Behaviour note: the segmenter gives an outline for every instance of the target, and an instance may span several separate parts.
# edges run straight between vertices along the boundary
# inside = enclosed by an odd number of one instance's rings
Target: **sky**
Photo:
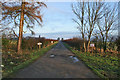
[[[77,28],[76,29],[77,25],[75,22],[73,22],[72,18],[75,18],[76,17],[74,13],[72,11],[71,4],[74,2],[45,2],[45,3],[47,6],[47,8],[43,8],[42,10],[43,18],[43,25],[41,28],[37,23],[35,26],[33,30],[34,32],[35,30],[36,35],[32,35],[35,37],[39,37],[40,34],[42,37],[51,38],[57,39],[58,37],[63,38],[70,38],[80,36],[80,34]],[[24,31],[26,31],[26,33],[22,36],[32,36],[30,31],[24,27]],[[16,30],[16,33],[18,33],[18,30]]]
[[[71,4],[74,2],[46,2],[47,8],[43,8],[42,12],[43,16],[43,27],[40,27],[40,26],[36,24],[34,30],[36,34],[37,35],[33,35],[37,37],[40,35],[44,37],[51,38],[59,38],[57,37],[64,38],[70,38],[78,36],[80,36],[80,34],[77,28],[76,29],[77,25],[75,22],[74,23],[72,19],[77,17],[75,15],[72,11]],[[30,33],[28,30],[27,33]],[[112,2],[111,5],[112,7]],[[25,30],[27,30],[26,28]],[[48,34],[49,32],[49,36]]]
[[[76,17],[75,16],[72,11],[72,10],[71,6],[72,2],[48,2],[46,3],[47,7],[48,8],[44,8],[42,11],[43,17],[43,26],[41,27],[37,24],[36,24],[34,29],[32,30],[34,30],[36,34],[43,33],[58,33],[62,35],[63,32],[65,36],[65,31],[66,33],[71,32],[78,32],[77,27],[76,29],[76,25],[72,20],[72,18]],[[30,33],[28,30],[27,33]],[[74,35],[72,36],[76,36],[78,35]],[[26,27],[25,30],[27,30]],[[57,38],[57,35],[56,36]]]
[[[75,24],[72,20],[73,17],[75,16],[72,12],[71,6],[71,2],[47,2],[46,5],[47,3],[47,8],[42,11],[43,13],[43,26],[41,29],[40,27],[35,29],[36,33],[47,33],[62,32],[72,32],[77,31],[75,25]],[[37,24],[36,26],[38,27]]]

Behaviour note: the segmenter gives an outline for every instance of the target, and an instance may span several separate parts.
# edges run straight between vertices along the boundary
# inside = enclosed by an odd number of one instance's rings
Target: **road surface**
[[[74,54],[65,47],[62,42],[59,42],[56,46],[47,52],[44,56],[40,58],[36,61],[27,67],[23,69],[22,69],[17,73],[16,74],[15,76],[14,74],[14,78],[98,78],[98,76],[97,76],[87,67],[85,65],[82,61],[76,61],[75,63],[75,59],[71,58],[70,57],[70,56],[74,56]]]

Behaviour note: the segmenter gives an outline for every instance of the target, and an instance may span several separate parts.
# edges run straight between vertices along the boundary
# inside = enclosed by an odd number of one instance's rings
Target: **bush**
[[[84,51],[83,44],[83,40],[80,38],[78,38],[74,37],[74,38],[66,40],[63,40],[63,42],[65,42],[69,44],[71,46],[78,50]],[[86,42],[87,44],[87,41]]]
[[[33,50],[31,49],[37,49],[37,43],[39,42],[38,39],[34,39],[30,38],[32,39],[23,39],[22,42],[22,47],[23,51],[25,49]]]
[[[11,40],[6,38],[2,38],[2,49],[7,51],[9,49],[16,50],[17,45],[17,41],[15,40]]]

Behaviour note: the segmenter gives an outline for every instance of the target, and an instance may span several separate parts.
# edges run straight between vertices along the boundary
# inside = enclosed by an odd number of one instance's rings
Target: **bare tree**
[[[21,44],[22,40],[23,30],[24,23],[28,24],[27,25],[27,27],[32,33],[33,35],[34,33],[32,29],[34,25],[35,21],[39,23],[40,26],[42,26],[41,24],[42,20],[41,9],[41,7],[45,6],[46,8],[46,5],[42,2],[24,2],[24,0],[21,1],[23,2],[14,2],[10,3],[6,2],[2,4],[2,10],[3,8],[2,16],[3,14],[2,21],[4,20],[5,22],[7,19],[8,24],[11,23],[13,23],[13,19],[16,26],[17,24],[19,27],[19,31],[18,44],[18,48],[17,46],[18,53],[21,53]]]
[[[109,5],[109,3],[107,3],[108,7],[107,5],[105,10],[104,8],[104,15],[102,19],[97,21],[97,23],[100,33],[102,37],[103,45],[104,53],[106,50],[106,45],[108,38],[108,34],[109,36],[110,32],[112,32],[118,27],[116,27],[118,23],[117,24],[118,18],[117,20],[118,15],[117,17],[118,14],[116,13],[117,11],[117,6],[115,6],[111,9]],[[101,23],[102,23],[102,24],[101,25]]]
[[[78,24],[78,27],[77,27],[82,35],[82,36],[84,43],[84,48],[86,53],[85,35],[87,35],[88,40],[87,47],[87,51],[89,51],[89,47],[92,34],[96,24],[97,20],[101,19],[103,17],[102,13],[104,12],[102,11],[104,7],[103,8],[104,4],[104,3],[97,1],[99,2],[87,2],[81,1],[83,2],[77,2],[77,4],[76,5],[72,5],[72,9],[74,13],[77,17],[77,19],[74,19],[72,20]]]
[[[84,50],[86,53],[86,46],[85,39],[85,35],[86,27],[85,29],[87,21],[86,20],[85,15],[86,17],[85,13],[86,9],[86,4],[83,0],[83,2],[77,2],[76,6],[75,4],[72,4],[72,10],[75,15],[76,15],[77,19],[73,19],[74,22],[77,23],[78,27],[77,28],[80,32],[82,35],[82,37],[84,45]]]
[[[103,8],[104,4],[105,3],[99,2],[88,2],[87,5],[87,13],[88,21],[87,32],[88,38],[87,51],[89,51],[90,40],[94,29],[97,21],[103,17],[102,15],[103,11],[102,11],[104,7]]]

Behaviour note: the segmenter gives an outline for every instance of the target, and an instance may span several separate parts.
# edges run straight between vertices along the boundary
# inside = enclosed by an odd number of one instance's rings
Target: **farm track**
[[[44,56],[40,58],[36,61],[27,67],[23,69],[22,69],[17,73],[16,74],[13,78],[100,78],[96,75],[87,67],[80,61],[76,62],[75,63],[71,57],[70,59],[70,56],[74,56],[74,54],[65,47],[62,43],[63,42],[59,42],[56,46],[47,52]]]

